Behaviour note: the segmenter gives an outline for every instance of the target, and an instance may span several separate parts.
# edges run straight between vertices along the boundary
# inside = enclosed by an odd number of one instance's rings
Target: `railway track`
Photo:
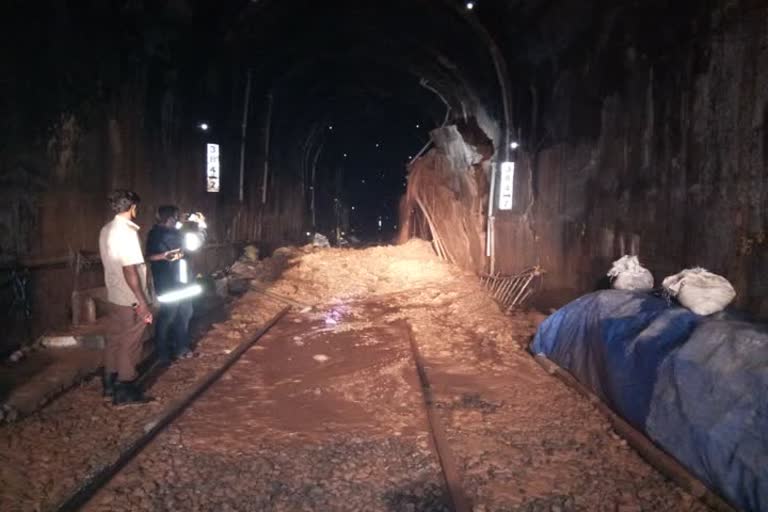
[[[163,431],[209,388],[249,349],[286,315],[291,308],[287,306],[281,310],[253,335],[249,337],[235,349],[220,367],[212,372],[198,383],[188,394],[172,404],[156,419],[146,424],[144,433],[137,439],[130,443],[115,461],[96,472],[88,481],[65,500],[55,510],[59,512],[70,512],[79,510],[123,468],[141,452],[157,435]]]
[[[57,512],[67,512],[81,510],[151,444],[162,433],[168,431],[185,411],[200,400],[209,388],[231,371],[234,365],[280,322],[287,323],[286,317],[292,306],[286,306],[257,331],[240,344],[229,356],[221,366],[199,381],[189,393],[169,406],[157,417],[145,425],[143,433],[126,447],[113,463],[99,469],[81,486],[53,510]],[[404,320],[395,322],[397,330],[407,339],[401,339],[400,356],[409,358],[412,372],[418,377],[422,415],[426,420],[434,456],[438,461],[448,509],[458,512],[469,512],[472,508],[461,484],[461,478],[447,439],[436,412],[432,388],[427,377],[426,365],[408,323]],[[380,361],[373,359],[368,363],[369,368],[381,365]],[[387,359],[386,355],[380,354],[383,359]]]

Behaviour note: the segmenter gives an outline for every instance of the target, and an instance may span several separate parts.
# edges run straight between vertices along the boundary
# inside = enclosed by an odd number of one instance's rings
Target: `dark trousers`
[[[169,361],[175,357],[184,353],[189,349],[189,325],[193,312],[193,307],[191,301],[184,301],[176,303],[161,304],[155,317],[155,346],[159,360],[165,362]]]
[[[106,344],[104,352],[105,374],[118,373],[119,381],[132,381],[137,377],[136,368],[141,359],[142,351],[142,337],[147,326],[143,320],[139,318],[131,307],[107,303],[108,317],[108,330],[106,334]]]

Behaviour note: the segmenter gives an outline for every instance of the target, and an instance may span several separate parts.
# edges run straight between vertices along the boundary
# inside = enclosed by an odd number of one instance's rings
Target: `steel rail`
[[[102,488],[149,444],[158,434],[164,430],[177,418],[230,368],[249,349],[275,325],[292,308],[288,306],[281,310],[257,331],[240,344],[227,358],[221,366],[209,374],[196,385],[193,390],[172,404],[155,419],[147,423],[144,428],[144,432],[127,447],[116,460],[100,469],[92,476],[84,484],[52,510],[59,512],[68,512],[80,510]]]
[[[410,347],[420,382],[428,424],[436,452],[450,497],[455,512],[471,512],[473,508],[462,486],[459,472],[448,443],[446,434],[434,409],[434,397],[426,373],[424,361],[409,324],[405,323]]]

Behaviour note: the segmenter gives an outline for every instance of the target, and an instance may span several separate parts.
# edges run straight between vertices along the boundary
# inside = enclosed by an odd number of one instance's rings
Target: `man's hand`
[[[153,316],[152,312],[149,307],[146,303],[140,303],[135,308],[136,315],[146,323],[151,324],[153,320]]]
[[[150,255],[148,259],[151,261],[175,261],[184,257],[184,254],[181,249],[172,250]]]
[[[174,249],[176,250],[167,251],[163,254],[164,258],[168,261],[172,262],[182,258],[183,256],[181,249]]]
[[[138,317],[142,319],[146,323],[151,323],[153,319],[152,313],[148,306],[148,302],[141,284],[139,274],[136,265],[123,266],[123,274],[128,286],[134,294],[137,300],[136,305],[134,309]]]

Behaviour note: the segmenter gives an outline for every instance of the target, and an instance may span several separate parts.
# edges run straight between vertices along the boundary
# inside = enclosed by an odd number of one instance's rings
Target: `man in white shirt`
[[[136,367],[141,360],[142,350],[142,338],[144,331],[153,318],[148,299],[146,273],[146,268],[138,235],[139,227],[134,221],[140,198],[136,193],[125,190],[117,190],[109,196],[110,207],[115,215],[114,219],[102,228],[99,239],[99,247],[107,292],[109,324],[105,348],[104,395],[112,397],[113,405],[123,405],[145,403],[151,400],[143,395],[142,391],[134,382],[137,377]]]

